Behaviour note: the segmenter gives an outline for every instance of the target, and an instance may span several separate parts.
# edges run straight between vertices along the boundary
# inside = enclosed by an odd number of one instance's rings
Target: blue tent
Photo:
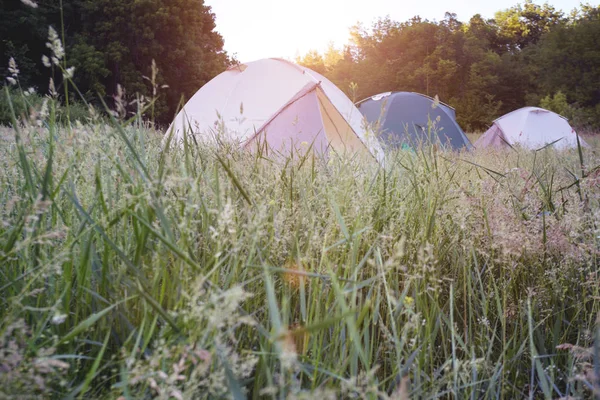
[[[448,144],[452,149],[473,148],[471,143],[456,121],[455,109],[441,102],[437,102],[437,107],[435,100],[427,96],[411,92],[388,92],[373,96],[358,103],[357,106],[370,124],[380,123],[380,138],[386,146],[394,148],[403,147],[425,142],[440,141],[442,145]]]

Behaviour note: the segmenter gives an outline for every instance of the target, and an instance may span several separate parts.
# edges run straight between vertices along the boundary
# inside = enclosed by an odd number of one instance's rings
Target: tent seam
[[[379,163],[380,161],[375,155],[369,147],[362,139],[360,136],[353,128],[346,118],[340,113],[338,109],[334,105],[334,108],[339,114],[347,123],[351,130],[363,145],[369,154]],[[333,104],[333,103],[325,91],[321,87],[319,83],[318,88],[320,88],[322,93],[329,102]],[[319,102],[329,118],[333,121],[334,120],[330,117],[320,99],[318,99]],[[336,126],[336,131],[338,135],[343,142],[342,138]]]
[[[292,98],[293,100],[289,102],[283,106],[257,130],[256,130],[254,135],[247,139],[243,147],[245,147],[262,133],[267,126],[272,122],[280,115],[291,106],[314,91],[315,91],[319,84],[313,84],[312,86],[306,85],[297,92]],[[306,92],[299,96],[299,95],[304,89]],[[305,88],[309,87],[309,89]]]

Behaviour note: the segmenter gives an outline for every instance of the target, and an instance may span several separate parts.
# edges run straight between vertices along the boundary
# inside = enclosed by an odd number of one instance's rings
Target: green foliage
[[[357,83],[357,94],[359,99],[386,91],[415,91],[431,96],[436,95],[456,109],[459,123],[468,130],[485,130],[492,120],[503,114],[528,105],[538,105],[542,98],[560,91],[566,95],[567,107],[573,117],[571,122],[579,127],[600,128],[600,115],[595,111],[600,103],[598,88],[600,62],[596,41],[600,34],[600,8],[584,5],[568,18],[548,4],[537,5],[528,0],[523,4],[496,13],[495,18],[487,20],[476,14],[466,24],[457,20],[456,15],[449,13],[439,22],[425,20],[416,17],[401,23],[388,18],[380,19],[369,30],[360,25],[351,29],[352,43],[327,65],[324,58],[314,51],[297,61],[321,72],[348,93],[351,82]]]
[[[66,45],[67,63],[78,71],[73,81],[87,100],[95,100],[98,104],[98,96],[110,97],[116,94],[118,83],[130,94],[126,100],[133,101],[137,95],[143,95],[148,99],[157,96],[158,100],[154,107],[155,115],[160,123],[170,121],[182,97],[189,98],[196,90],[226,67],[230,61],[223,50],[223,39],[215,30],[214,16],[202,0],[148,0],[138,1],[118,0],[39,0],[37,9],[31,8],[19,1],[0,0],[0,6],[3,12],[0,28],[0,76],[6,76],[4,69],[10,57],[15,57],[22,70],[21,81],[24,86],[33,86],[45,94],[48,88],[48,80],[52,73],[41,64],[41,56],[47,52],[45,45],[49,25],[54,26],[61,35],[64,20],[64,41]],[[152,60],[156,61],[158,73],[153,83],[143,78],[152,76]],[[53,74],[57,87],[61,84],[61,76],[55,70]]]
[[[506,10],[497,12],[494,19],[498,27],[498,35],[500,39],[511,51],[522,50],[529,46],[538,42],[542,36],[565,21],[563,13],[558,11],[547,3],[541,6],[533,3],[532,0],[526,0],[523,5],[518,5]]]
[[[0,125],[8,126],[12,125],[12,110],[19,121],[33,123],[35,124],[42,120],[44,116],[39,114],[41,110],[45,109],[44,113],[49,112],[48,108],[43,106],[44,102],[48,102],[50,99],[34,92],[25,92],[19,89],[12,88],[8,88],[8,96],[4,88],[1,88],[0,97]],[[87,106],[83,103],[79,101],[72,101],[69,105],[67,114],[67,108],[64,104],[56,103],[55,114],[56,122],[63,125],[74,124],[77,120],[81,123],[87,123],[90,119],[90,112]],[[95,118],[103,118],[100,114]]]
[[[566,96],[560,90],[552,96],[549,95],[541,99],[540,103],[540,107],[550,110],[559,114],[569,119],[573,118],[574,111],[572,106],[568,104]]]
[[[0,125],[9,126],[12,122],[11,102],[15,117],[22,119],[28,119],[32,109],[39,109],[43,101],[42,97],[36,94],[30,94],[26,96],[22,91],[15,89],[9,87],[8,96],[2,86],[0,96]]]
[[[302,57],[297,59],[296,61],[301,64],[321,74],[325,74],[328,70],[325,64],[324,57],[316,51],[308,51],[308,53]]]
[[[579,110],[573,114],[575,123],[581,126],[596,129],[600,128],[600,117],[597,111],[600,104],[600,91],[597,86],[600,81],[600,54],[597,43],[600,32],[600,7],[596,8],[583,8],[582,13],[573,22],[561,26],[553,30],[544,37],[536,48],[534,58],[537,68],[536,75],[539,85],[540,92],[546,95],[558,92],[563,93],[568,104]]]

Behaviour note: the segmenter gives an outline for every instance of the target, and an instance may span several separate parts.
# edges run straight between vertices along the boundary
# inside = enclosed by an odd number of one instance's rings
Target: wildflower
[[[49,92],[52,97],[56,97],[58,94],[56,90],[54,82],[52,78],[50,78],[49,83]]]
[[[40,117],[43,118],[47,117],[49,115],[48,104],[48,100],[49,99],[45,98],[42,105],[40,112]]]
[[[59,36],[54,28],[50,26],[49,29],[48,41],[45,46],[52,51],[53,55],[52,60],[55,65],[58,65],[60,60],[64,57],[64,49],[61,41]]]
[[[25,5],[35,9],[36,8],[38,7],[37,3],[31,0],[21,0],[21,2]]]
[[[59,312],[56,312],[51,321],[53,325],[59,325],[65,322],[67,315]]]
[[[269,396],[275,396],[278,392],[278,391],[277,387],[273,386],[268,386],[260,390],[259,395],[264,397]]]
[[[52,64],[51,63],[49,58],[45,55],[42,56],[42,61],[43,65],[49,68],[50,68]]]
[[[68,67],[63,74],[63,78],[64,80],[71,79],[74,75],[74,73],[75,67]]]
[[[117,84],[117,88],[115,96],[113,95],[114,100],[116,109],[113,113],[117,118],[124,118],[126,115],[126,109],[127,103],[125,99],[125,91],[120,84]]]
[[[414,303],[414,299],[412,297],[408,296],[406,296],[404,300],[404,302],[407,307],[411,307]]]
[[[280,359],[284,368],[289,369],[293,368],[297,360],[297,352],[296,343],[293,335],[290,331],[286,329],[280,336],[279,344],[281,349]]]
[[[88,112],[91,119],[95,121],[98,117],[98,114],[93,106],[91,105],[92,104],[88,105]]]
[[[12,77],[15,78],[17,77],[20,71],[19,70],[15,61],[13,57],[11,57],[9,61],[9,65],[8,69]]]
[[[481,325],[489,328],[490,327],[490,323],[488,319],[486,317],[482,317],[478,319],[479,324]]]
[[[16,85],[17,83],[17,82],[14,78],[10,77],[8,77],[6,78],[8,82],[12,85]]]
[[[29,88],[24,92],[25,96],[29,96],[33,94],[35,94],[35,89],[32,87]]]

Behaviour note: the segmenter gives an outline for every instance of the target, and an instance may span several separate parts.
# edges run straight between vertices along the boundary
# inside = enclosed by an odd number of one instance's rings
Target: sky
[[[331,42],[339,49],[349,42],[349,29],[360,21],[367,28],[380,17],[389,15],[392,20],[405,21],[416,15],[432,20],[442,20],[446,11],[456,13],[459,20],[466,22],[473,15],[478,13],[491,19],[496,11],[511,7],[519,2],[518,0],[500,0],[492,1],[470,0],[424,0],[410,1],[388,0],[205,0],[205,4],[211,6],[216,18],[216,30],[225,38],[225,50],[231,55],[235,55],[241,63],[269,57],[279,57],[294,60],[312,50],[323,52]],[[548,2],[556,8],[568,12],[579,6],[579,0],[555,0]],[[543,4],[541,0],[534,3]]]

